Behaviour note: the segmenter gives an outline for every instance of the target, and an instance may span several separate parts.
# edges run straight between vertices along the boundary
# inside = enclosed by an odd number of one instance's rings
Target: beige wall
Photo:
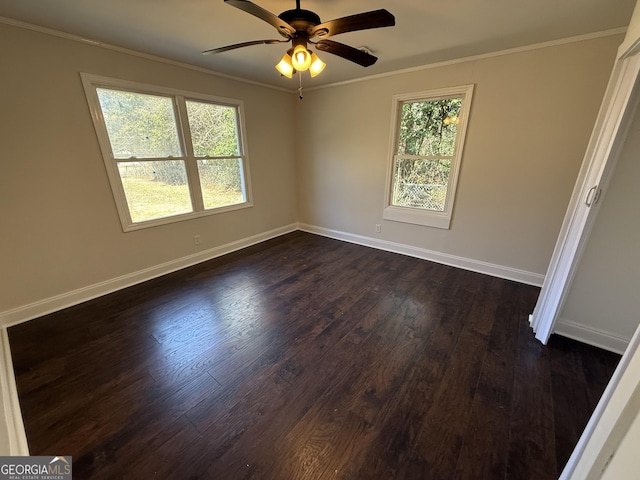
[[[287,225],[295,221],[294,149],[280,139],[290,137],[293,125],[295,95],[231,80],[168,64],[57,37],[0,24],[0,43],[2,50],[0,141],[2,160],[0,179],[0,217],[2,221],[0,240],[0,312],[35,302],[167,262],[211,248]],[[254,202],[252,208],[126,233],[122,232],[80,78],[79,71],[244,100]],[[203,243],[196,248],[192,237],[198,233]]]
[[[298,130],[299,221],[306,224],[430,250],[539,274],[545,273],[615,57],[622,35],[603,38],[493,57],[312,91],[307,94],[299,111],[302,128]],[[446,230],[382,220],[385,194],[393,95],[472,83],[476,84],[451,229]],[[374,234],[375,223],[383,225],[381,234]]]
[[[132,273],[296,222],[366,236],[544,275],[621,36],[614,36],[499,56],[310,91],[301,103],[294,94],[222,78],[164,63],[53,36],[0,24],[0,43],[12,46],[4,50],[1,97],[3,173],[0,177],[0,209],[3,221],[0,256],[3,267],[0,313]],[[244,100],[255,207],[128,233],[122,232],[79,77],[80,71]],[[382,220],[393,95],[469,83],[476,85],[451,230],[444,230]],[[202,237],[202,246],[192,245],[196,233]],[[382,234],[374,234],[375,223],[382,224]],[[281,142],[296,137],[298,142]]]
[[[562,332],[568,321],[572,327],[586,329],[585,338],[589,341],[589,330],[604,337],[605,342],[608,336],[628,342],[640,322],[640,219],[637,212],[640,200],[640,116],[636,113],[607,190],[603,197],[599,212],[561,315],[559,328]]]

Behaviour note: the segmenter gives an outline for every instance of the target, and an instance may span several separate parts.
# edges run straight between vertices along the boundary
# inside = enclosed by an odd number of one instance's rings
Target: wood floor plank
[[[531,328],[524,322],[520,322],[518,329],[518,354],[515,366],[514,385],[509,440],[507,478],[529,479],[534,480],[556,479],[559,475],[555,453],[556,449],[554,426],[554,408],[551,388],[549,352],[544,346],[531,339]]]
[[[421,427],[416,439],[416,449],[429,468],[423,473],[433,478],[451,478],[455,470],[465,431],[470,420],[472,403],[476,390],[481,364],[477,362],[470,362],[469,358],[482,357],[487,340],[471,330],[465,330],[460,334],[456,347],[447,363],[448,370],[440,383],[434,399],[421,422]]]
[[[422,442],[429,438],[429,433],[422,430],[428,414],[437,415],[431,407],[438,399],[439,387],[446,377],[451,356],[454,351],[473,298],[460,287],[460,272],[451,268],[437,290],[438,304],[430,313],[438,319],[431,324],[434,328],[429,333],[410,365],[403,383],[395,396],[384,404],[378,421],[379,429],[378,439],[367,452],[365,457],[356,459],[350,473],[365,478],[375,478],[379,475],[389,478],[401,478],[405,475],[414,475],[421,478],[430,478],[434,473],[428,461],[423,455]]]
[[[555,479],[620,357],[561,339],[542,347],[534,338],[527,321],[539,293],[537,288],[400,255],[301,232],[295,232],[8,329],[22,411],[31,454],[72,454],[75,478],[242,479],[459,479]]]
[[[494,301],[487,301],[479,313],[484,320],[493,308],[494,321],[488,340],[487,347],[482,363],[479,381],[473,400],[471,416],[457,463],[454,479],[496,480],[505,478],[509,445],[509,437],[504,433],[509,431],[514,375],[514,366],[516,362],[518,341],[518,324],[511,316],[516,307],[517,287],[514,283],[502,283],[502,288],[492,297]]]
[[[178,388],[160,389],[151,389],[138,396],[137,404],[133,406],[124,404],[118,405],[119,409],[109,409],[101,414],[112,427],[116,427],[110,434],[102,435],[99,431],[95,436],[90,428],[78,434],[78,438],[85,438],[85,445],[80,449],[73,449],[74,465],[74,478],[92,478],[104,471],[104,479],[109,477],[108,471],[113,470],[112,478],[117,478],[116,472],[123,472],[140,457],[151,456],[158,461],[162,461],[151,448],[154,444],[163,444],[172,439],[178,430],[185,430],[189,437],[195,439],[201,436],[186,418],[185,413],[202,400],[220,388],[216,381],[205,373]],[[56,452],[74,447],[64,435],[59,435],[53,448]],[[125,416],[121,419],[114,415],[119,410]],[[175,426],[177,421],[180,427]]]
[[[567,338],[556,336],[551,339],[551,383],[554,406],[554,421],[556,444],[556,456],[559,471],[563,469],[575,446],[575,438],[579,437],[587,423],[594,407],[591,398],[591,388],[585,376],[582,358],[596,348],[586,346]],[[586,362],[592,364],[595,362]]]

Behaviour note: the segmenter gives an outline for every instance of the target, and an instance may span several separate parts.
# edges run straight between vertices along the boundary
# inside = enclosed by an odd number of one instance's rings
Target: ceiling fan
[[[348,32],[391,26],[395,25],[395,17],[386,10],[382,9],[348,16],[324,22],[314,12],[300,8],[300,0],[296,0],[296,8],[276,15],[268,11],[248,0],[224,0],[224,2],[256,17],[272,25],[284,39],[255,40],[202,51],[203,54],[215,54],[248,46],[262,44],[293,43],[291,47],[275,67],[283,75],[289,78],[297,71],[309,70],[312,77],[323,71],[325,65],[316,54],[308,49],[308,44],[314,45],[318,50],[336,55],[365,67],[372,66],[378,58],[366,51],[324,38]]]

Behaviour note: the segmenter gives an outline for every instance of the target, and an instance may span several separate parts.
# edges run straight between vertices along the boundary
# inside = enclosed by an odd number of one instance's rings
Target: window
[[[396,95],[393,99],[394,115],[386,205],[382,218],[398,221],[442,228],[449,228],[453,209],[453,205],[473,87],[473,85],[450,88],[413,94]]]
[[[243,142],[242,103],[239,101],[83,74],[82,79],[122,225],[125,231],[251,206],[246,151]]]

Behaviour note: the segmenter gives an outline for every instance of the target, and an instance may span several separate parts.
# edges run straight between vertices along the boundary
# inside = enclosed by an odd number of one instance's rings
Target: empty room
[[[5,459],[44,457],[67,464],[74,478],[269,479],[632,479],[640,467],[633,448],[640,438],[639,225],[640,135],[640,14],[633,0],[403,2],[324,2],[317,0],[207,0],[151,2],[47,0],[0,0],[2,174],[0,178],[1,246],[0,345],[0,455]]]

